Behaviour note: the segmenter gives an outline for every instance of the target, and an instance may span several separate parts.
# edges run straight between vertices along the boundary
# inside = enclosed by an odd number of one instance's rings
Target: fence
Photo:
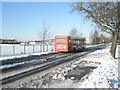
[[[3,44],[0,44],[0,56],[16,55],[23,54],[27,54],[41,52],[45,52],[54,51],[54,46],[51,44],[47,44],[33,45],[23,45],[17,44],[19,45],[13,44],[15,45],[11,45],[5,44],[7,45]]]

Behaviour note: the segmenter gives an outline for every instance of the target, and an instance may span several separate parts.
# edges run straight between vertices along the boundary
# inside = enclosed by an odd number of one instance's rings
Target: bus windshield
[[[67,39],[66,38],[56,38],[56,42],[58,43],[61,42],[59,43],[63,43],[67,42]]]

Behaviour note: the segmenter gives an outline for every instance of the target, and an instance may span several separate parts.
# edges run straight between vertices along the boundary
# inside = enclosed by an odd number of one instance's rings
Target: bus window
[[[63,43],[67,42],[67,39],[66,38],[56,38],[56,42],[58,43],[61,42],[59,43]]]
[[[79,46],[80,44],[80,39],[78,42]]]
[[[79,41],[77,39],[77,43],[79,46]]]

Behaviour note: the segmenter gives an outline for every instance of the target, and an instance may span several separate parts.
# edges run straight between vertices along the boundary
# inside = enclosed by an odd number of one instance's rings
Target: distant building
[[[16,41],[18,40],[12,39],[0,39],[0,43],[3,44],[19,44],[21,42]]]
[[[54,44],[54,39],[49,39],[51,40],[47,40],[43,42],[44,41],[29,41],[25,43],[27,44],[35,45],[38,44],[44,44],[42,43],[49,44]]]
[[[28,41],[28,44],[33,44],[31,45],[40,44],[43,42],[39,41]]]

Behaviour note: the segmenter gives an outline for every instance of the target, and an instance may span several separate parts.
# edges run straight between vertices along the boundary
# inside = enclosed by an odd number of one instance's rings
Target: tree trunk
[[[114,34],[112,34],[112,45],[111,43],[110,53],[112,53],[113,45],[114,41],[113,43],[114,39]]]
[[[113,33],[112,36],[112,43],[110,51],[111,55],[115,58],[116,51],[117,41],[118,37],[117,33]]]

